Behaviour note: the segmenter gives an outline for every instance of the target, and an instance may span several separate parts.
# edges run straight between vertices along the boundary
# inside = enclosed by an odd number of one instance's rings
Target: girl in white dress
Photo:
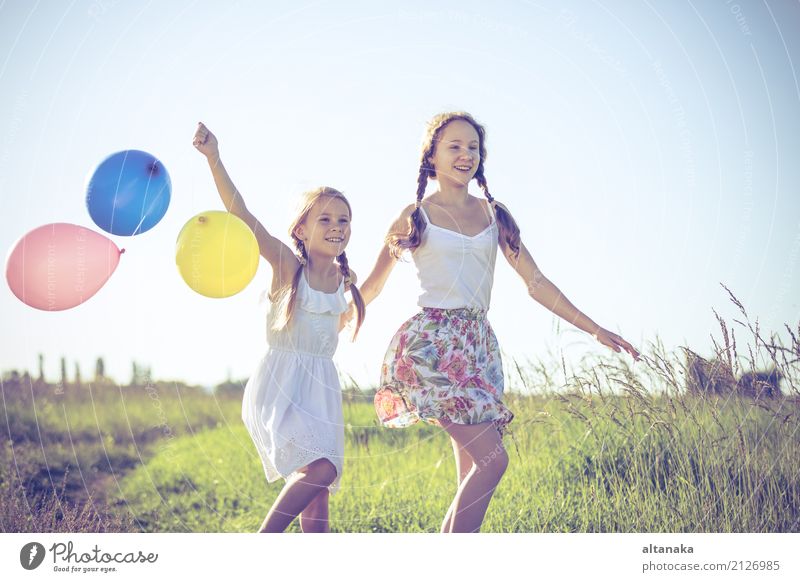
[[[245,221],[255,234],[262,256],[268,260],[273,270],[267,326],[268,349],[246,385],[242,409],[243,420],[256,446],[269,483],[284,477],[286,484],[261,525],[260,532],[282,532],[299,515],[302,532],[329,532],[328,496],[338,488],[343,466],[344,436],[340,383],[332,359],[348,306],[344,293],[350,290],[357,313],[356,334],[364,317],[364,303],[355,285],[355,274],[349,269],[345,251],[350,235],[351,208],[343,195],[335,189],[324,187],[305,193],[300,210],[289,231],[298,254],[269,234],[260,222],[249,212],[220,160],[217,138],[200,122],[194,138],[194,146],[207,157],[220,196],[228,210]]]

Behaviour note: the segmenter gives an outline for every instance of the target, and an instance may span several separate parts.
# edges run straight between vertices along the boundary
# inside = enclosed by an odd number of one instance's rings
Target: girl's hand
[[[619,353],[623,349],[629,353],[633,357],[635,361],[639,360],[640,353],[630,344],[618,335],[603,328],[599,328],[597,332],[593,336],[597,341]]]
[[[214,134],[201,122],[199,122],[193,140],[194,147],[209,159],[215,159],[219,157],[218,141]]]

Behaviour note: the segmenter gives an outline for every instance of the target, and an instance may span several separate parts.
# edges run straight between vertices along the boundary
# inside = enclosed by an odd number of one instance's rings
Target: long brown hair
[[[340,191],[330,187],[320,187],[304,193],[301,197],[298,214],[288,230],[296,249],[301,266],[296,270],[290,285],[283,286],[276,299],[282,304],[277,318],[273,326],[274,331],[281,330],[288,325],[294,312],[296,301],[297,291],[304,266],[309,259],[303,241],[299,239],[295,233],[296,228],[304,222],[314,204],[322,197],[338,198],[345,203],[352,219],[352,210],[348,201]],[[365,305],[362,297],[357,287],[352,281],[348,261],[344,251],[335,259],[344,280],[345,288],[350,290],[352,298],[357,310],[357,320],[353,338],[355,339],[365,316]]]
[[[480,159],[475,178],[494,211],[499,230],[498,238],[505,241],[513,253],[514,257],[518,257],[520,246],[520,232],[518,226],[508,211],[496,202],[489,191],[484,171],[484,165],[487,155],[485,144],[486,140],[485,128],[468,113],[463,111],[442,113],[435,116],[428,122],[422,146],[421,158],[417,182],[416,207],[409,217],[407,233],[390,233],[385,240],[394,258],[399,258],[404,250],[412,251],[420,245],[422,235],[425,229],[425,222],[420,211],[421,202],[424,196],[429,179],[435,178],[436,173],[431,161],[435,153],[435,149],[440,140],[444,128],[453,121],[460,120],[470,123],[479,135],[479,151]]]

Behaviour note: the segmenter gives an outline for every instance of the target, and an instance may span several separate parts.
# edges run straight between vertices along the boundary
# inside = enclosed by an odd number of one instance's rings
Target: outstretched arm
[[[259,246],[260,254],[269,262],[273,269],[273,280],[272,291],[274,292],[292,278],[299,265],[297,258],[288,246],[270,234],[260,222],[248,210],[241,195],[233,183],[220,158],[217,138],[203,123],[199,123],[193,139],[193,144],[196,149],[206,156],[219,194],[227,211],[242,219],[254,233]]]
[[[388,245],[384,242],[374,266],[371,272],[360,287],[360,290],[365,303],[367,305],[380,294],[389,276],[397,262],[397,259],[393,257],[389,249]],[[406,232],[408,228],[408,218],[416,206],[410,205],[402,211],[400,215],[392,224],[387,234],[402,232]]]
[[[392,255],[387,244],[384,242],[372,271],[359,288],[360,292],[366,306],[380,294],[387,280],[397,261]],[[411,205],[403,210],[398,218],[393,222],[387,234],[405,232],[408,228],[408,218],[416,206]],[[351,301],[347,311],[340,317],[340,330],[355,318],[356,310],[355,304]]]
[[[515,257],[503,239],[500,244],[503,253],[509,263],[525,282],[529,295],[539,303],[569,323],[590,334],[601,343],[617,352],[624,349],[637,361],[640,354],[634,347],[618,335],[601,327],[574,306],[567,298],[539,269],[525,245],[520,242],[519,256]]]

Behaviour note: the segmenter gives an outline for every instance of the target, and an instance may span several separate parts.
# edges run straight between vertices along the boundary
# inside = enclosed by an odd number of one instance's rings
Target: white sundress
[[[242,417],[259,454],[269,483],[281,477],[287,478],[299,469],[320,458],[327,458],[336,467],[337,477],[328,489],[333,493],[338,489],[343,465],[344,443],[344,429],[340,382],[332,359],[338,343],[338,327],[340,316],[347,308],[343,281],[335,293],[326,293],[310,288],[305,270],[299,280],[293,316],[288,326],[279,332],[271,329],[280,304],[272,302],[267,320],[268,350],[256,367],[245,388],[242,409]]]

